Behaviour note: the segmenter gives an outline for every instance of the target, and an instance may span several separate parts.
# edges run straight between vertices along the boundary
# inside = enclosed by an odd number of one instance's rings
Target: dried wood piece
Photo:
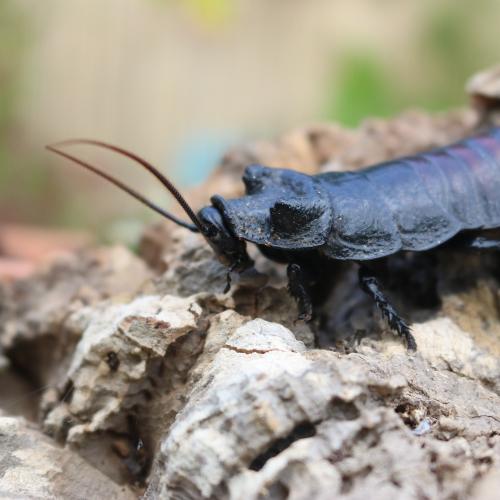
[[[92,467],[74,452],[58,446],[40,432],[20,418],[0,416],[0,494],[2,498],[19,499],[34,498],[42,500],[82,500],[92,498],[105,498],[111,500],[124,500],[138,498],[128,487],[117,485],[99,471]]]

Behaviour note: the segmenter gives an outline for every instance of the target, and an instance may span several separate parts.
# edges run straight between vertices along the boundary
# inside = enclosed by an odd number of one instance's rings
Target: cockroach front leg
[[[299,313],[298,320],[310,321],[312,318],[312,314],[313,310],[311,294],[306,273],[300,265],[296,263],[290,263],[287,268],[288,284],[288,291],[297,302]]]
[[[410,328],[406,322],[399,315],[381,290],[378,280],[370,270],[362,266],[359,270],[359,282],[362,290],[370,296],[375,302],[382,314],[387,320],[390,327],[406,340],[408,349],[414,351],[417,347],[415,339],[411,332]]]
[[[228,268],[226,272],[226,285],[223,291],[224,294],[229,292],[231,290],[231,286],[232,282],[231,274],[234,270],[235,266],[232,266]]]

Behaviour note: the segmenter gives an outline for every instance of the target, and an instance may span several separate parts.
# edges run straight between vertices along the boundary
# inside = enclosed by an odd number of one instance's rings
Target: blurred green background
[[[493,0],[355,0],[71,0],[0,0],[0,223],[10,222],[84,228],[110,237],[134,238],[144,218],[156,217],[108,185],[70,167],[44,151],[44,144],[70,137],[92,137],[117,143],[146,156],[185,188],[204,179],[224,150],[235,144],[280,133],[295,126],[330,119],[352,127],[368,116],[390,116],[408,107],[441,110],[465,104],[464,83],[472,73],[499,60],[498,33],[500,3]],[[120,159],[104,153],[81,149],[81,153],[125,179],[164,205],[169,204],[161,190],[146,176]]]

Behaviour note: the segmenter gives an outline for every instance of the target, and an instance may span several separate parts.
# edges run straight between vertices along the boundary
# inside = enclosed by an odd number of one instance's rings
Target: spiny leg
[[[287,268],[288,284],[288,291],[297,302],[299,313],[298,319],[306,321],[311,321],[313,309],[311,295],[306,274],[302,266],[296,263],[290,263]]]
[[[401,318],[385,296],[381,289],[377,279],[370,270],[362,266],[359,270],[359,282],[363,291],[369,295],[373,299],[383,315],[387,320],[390,327],[398,333],[398,334],[406,339],[408,349],[413,351],[417,349],[416,341],[411,332],[409,327],[405,321]]]

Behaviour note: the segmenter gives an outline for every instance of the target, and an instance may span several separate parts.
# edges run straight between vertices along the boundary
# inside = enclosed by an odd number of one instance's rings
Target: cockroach
[[[310,321],[313,315],[313,287],[322,284],[324,288],[333,285],[327,264],[336,260],[351,261],[359,265],[359,285],[374,301],[392,329],[406,340],[408,349],[416,350],[416,342],[406,321],[398,314],[385,295],[380,284],[381,278],[376,266],[387,257],[403,252],[426,252],[459,239],[464,248],[479,249],[500,249],[500,240],[489,236],[487,229],[500,228],[500,128],[494,128],[445,147],[379,164],[358,171],[330,172],[311,176],[291,170],[255,165],[248,166],[242,176],[247,195],[234,199],[225,199],[219,195],[211,196],[211,205],[203,208],[196,214],[169,180],[147,161],[119,147],[95,140],[71,140],[46,147],[51,151],[103,177],[168,219],[189,230],[203,235],[219,260],[228,268],[226,293],[230,287],[232,272],[242,273],[254,266],[246,250],[246,242],[254,243],[265,256],[275,261],[287,264],[288,288],[298,305],[299,319]],[[97,168],[59,149],[70,144],[86,144],[106,148],[136,161],[156,177],[176,199],[192,222],[186,222],[159,207],[126,185]]]

